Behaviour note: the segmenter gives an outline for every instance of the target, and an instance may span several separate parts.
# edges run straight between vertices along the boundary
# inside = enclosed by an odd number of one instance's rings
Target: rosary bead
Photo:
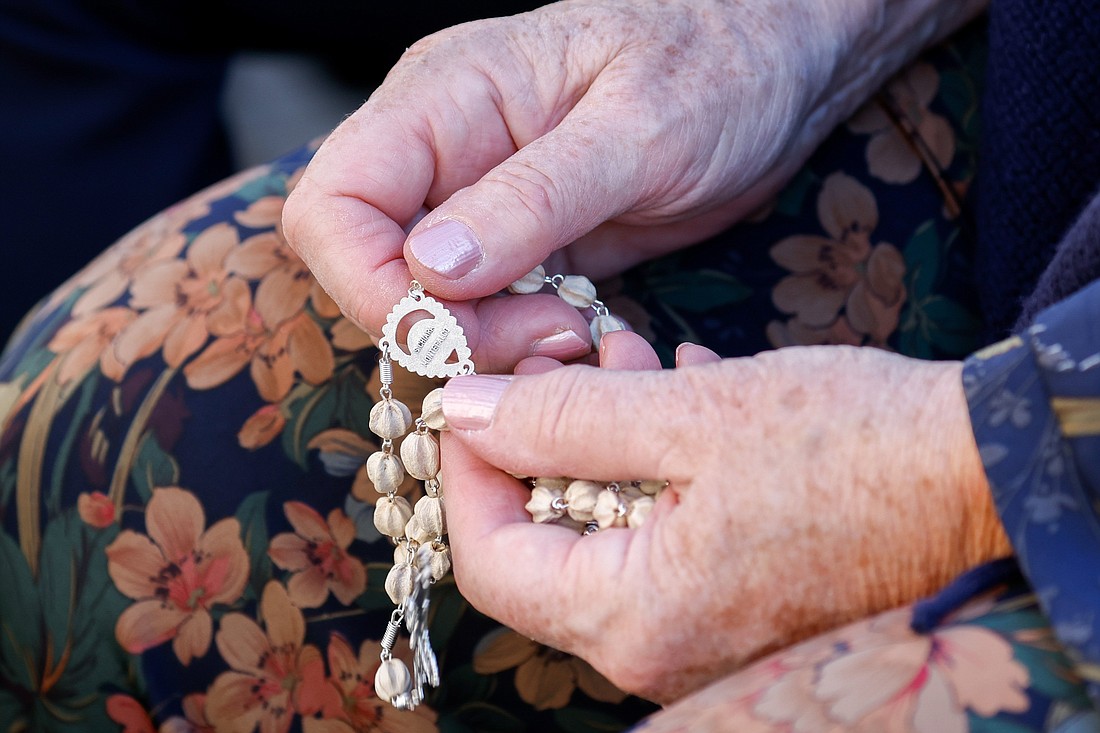
[[[433,580],[438,581],[442,579],[450,569],[451,565],[450,549],[443,545],[442,548],[433,550],[429,560],[429,569]]]
[[[381,451],[377,451],[367,458],[366,467],[368,477],[374,485],[376,491],[380,494],[390,494],[396,492],[405,479],[405,472],[399,458],[395,455]]]
[[[374,686],[375,695],[380,699],[391,702],[396,698],[409,692],[412,684],[411,675],[406,664],[400,660],[392,658],[382,661],[375,675]]]
[[[596,301],[596,289],[592,282],[586,277],[577,275],[571,275],[564,278],[557,290],[558,295],[567,303],[577,308],[588,308]]]
[[[440,459],[438,442],[434,436],[429,433],[414,432],[405,437],[401,444],[400,453],[406,471],[415,478],[421,480],[433,479],[439,471],[440,465]]]
[[[563,492],[558,489],[551,489],[536,485],[531,494],[531,498],[524,507],[532,516],[532,520],[537,523],[553,522],[564,514],[564,508],[557,508],[556,504],[563,502]]]
[[[385,582],[385,589],[391,600],[395,605],[401,605],[407,597],[411,594],[414,582],[414,570],[411,564],[407,562],[396,563],[389,572]]]
[[[638,487],[641,492],[649,496],[656,496],[664,489],[667,484],[667,481],[647,480],[638,482],[639,486]]]
[[[383,438],[393,440],[399,438],[409,431],[413,421],[409,408],[403,403],[394,399],[383,399],[372,407],[369,419],[369,426],[371,431]]]
[[[406,524],[404,532],[407,538],[418,545],[428,543],[434,540],[438,535],[433,534],[426,530],[420,522],[420,519],[415,512]]]
[[[597,315],[590,324],[590,330],[594,347],[598,350],[601,339],[607,333],[615,331],[624,330],[623,324],[616,318],[610,315]]]
[[[420,498],[415,507],[414,513],[423,531],[435,537],[441,537],[446,531],[444,512],[442,499],[435,497],[425,496]]]
[[[523,277],[511,284],[507,289],[514,294],[530,294],[535,293],[542,289],[545,284],[545,270],[542,265],[538,265],[535,269]]]
[[[582,480],[576,480],[571,482],[565,492],[564,497],[568,505],[568,513],[571,518],[580,522],[586,522],[593,519],[593,511],[596,505],[598,497],[604,489],[602,485],[594,481]]]
[[[655,502],[653,498],[648,496],[642,496],[630,502],[630,506],[627,514],[627,526],[631,529],[637,529],[641,527],[648,517],[654,506]]]
[[[422,409],[422,418],[429,428],[439,431],[447,430],[447,426],[445,420],[442,409],[442,404],[443,388],[436,388],[427,394],[423,400]]]
[[[616,492],[605,490],[600,493],[593,511],[593,517],[601,530],[613,527],[627,527],[626,508],[622,498]]]
[[[379,500],[374,511],[374,524],[380,533],[388,537],[402,537],[405,526],[414,513],[407,499],[400,496],[393,496],[392,498]]]
[[[534,482],[534,486],[537,487],[564,492],[571,482],[571,479],[566,477],[537,477]]]
[[[415,558],[416,551],[419,547],[419,543],[414,541],[410,543],[407,539],[402,539],[397,542],[394,549],[394,565],[407,562],[412,562],[411,558]]]

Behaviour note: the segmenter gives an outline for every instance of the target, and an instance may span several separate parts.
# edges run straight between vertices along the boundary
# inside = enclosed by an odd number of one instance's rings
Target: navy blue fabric
[[[979,250],[976,269],[984,275],[978,284],[989,339],[1004,338],[1018,318],[1023,300],[1030,294],[1066,232],[1100,186],[1100,73],[1100,5],[1094,0],[996,0],[989,5],[989,60],[983,109],[983,154],[978,181]]]

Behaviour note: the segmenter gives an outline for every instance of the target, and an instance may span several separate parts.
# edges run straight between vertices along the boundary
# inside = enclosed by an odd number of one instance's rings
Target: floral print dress
[[[656,708],[617,690],[584,662],[527,640],[475,612],[446,578],[435,585],[431,632],[442,657],[442,684],[415,713],[394,710],[373,693],[380,635],[392,606],[383,586],[393,550],[375,529],[363,460],[378,447],[366,423],[378,386],[374,349],[319,287],[280,233],[281,206],[311,156],[309,147],[218,184],[143,223],[42,302],[7,345],[0,368],[0,731],[227,731],[240,732],[614,731],[632,726]],[[963,204],[974,169],[982,43],[976,27],[907,70],[833,136],[766,210],[716,238],[627,272],[600,287],[610,308],[652,341],[667,364],[680,341],[696,341],[730,357],[793,343],[845,343],[892,349],[924,358],[960,358],[977,346],[971,260],[973,238]],[[790,716],[789,701],[823,695],[815,714],[879,731],[876,715],[917,723],[946,715],[956,730],[1067,730],[1089,710],[1080,683],[1025,586],[1007,583],[981,605],[910,636],[903,666],[873,687],[878,698],[903,702],[885,714],[849,685],[881,670],[890,655],[880,628],[904,628],[911,614],[902,610],[807,656],[785,656],[740,678],[747,712],[781,730],[831,730]],[[436,384],[402,374],[394,392],[410,406]],[[975,692],[964,671],[988,674],[1001,685]],[[422,490],[411,480],[402,490],[411,496]]]

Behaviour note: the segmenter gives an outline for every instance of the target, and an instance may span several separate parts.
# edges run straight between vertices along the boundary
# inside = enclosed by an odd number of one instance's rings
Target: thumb
[[[626,144],[621,124],[614,130],[611,110],[590,101],[597,91],[593,88],[558,126],[513,154],[473,184],[454,193],[414,228],[406,242],[404,255],[414,276],[430,291],[450,300],[464,300],[491,295],[530,272],[553,252],[635,205],[641,195],[639,146]]]
[[[444,388],[442,406],[450,431],[483,460],[512,474],[534,476],[569,476],[600,480],[660,479],[675,482],[691,480],[692,459],[687,453],[688,437],[698,434],[713,408],[693,384],[717,364],[684,371],[614,371],[578,365],[560,368],[543,374],[508,377],[476,375],[453,378]]]

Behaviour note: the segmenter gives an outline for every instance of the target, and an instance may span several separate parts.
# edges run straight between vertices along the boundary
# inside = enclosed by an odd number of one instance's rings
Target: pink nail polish
[[[503,375],[472,375],[454,377],[445,385],[442,401],[442,409],[448,426],[456,429],[479,430],[488,427],[492,421],[499,400],[511,381],[511,377]]]
[[[409,241],[409,248],[414,258],[427,268],[447,278],[456,279],[468,273],[480,263],[484,254],[479,241],[469,228],[457,220],[445,219],[414,235]]]
[[[586,354],[591,350],[590,343],[571,330],[567,330],[535,341],[530,352],[530,356],[543,356],[561,360],[576,358]]]

